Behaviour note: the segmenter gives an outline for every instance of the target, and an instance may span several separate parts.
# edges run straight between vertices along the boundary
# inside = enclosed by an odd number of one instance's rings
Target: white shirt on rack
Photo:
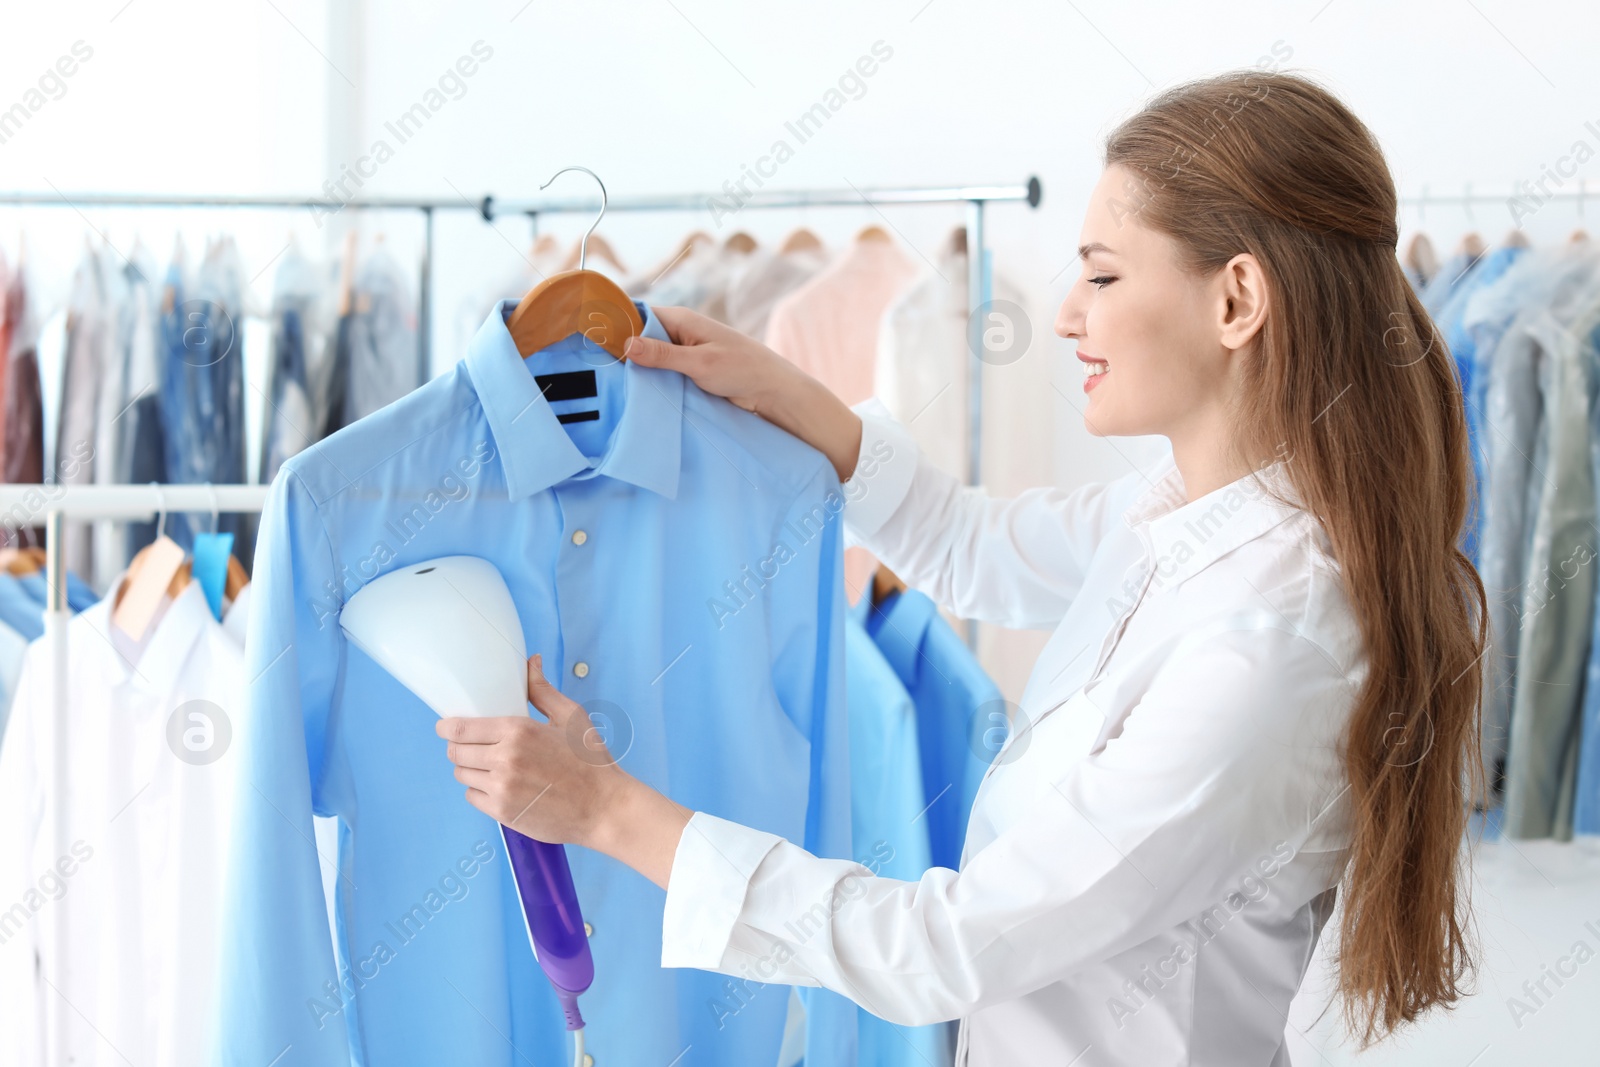
[[[69,1053],[74,1064],[199,1064],[208,1055],[210,1000],[220,942],[216,878],[222,864],[236,755],[230,752],[230,716],[244,693],[243,652],[237,627],[248,609],[248,586],[233,603],[222,625],[212,617],[199,583],[192,581],[162,608],[141,642],[110,626],[112,596],[70,620],[66,628],[70,669],[65,714],[71,774],[66,812],[69,854],[57,856],[49,806],[53,785],[50,640],[30,645],[0,756],[0,961],[0,991],[8,1024],[0,1029],[0,1067],[34,1067],[46,1060],[46,1024],[53,1011],[64,1012]],[[51,959],[55,923],[66,923],[67,960]]]
[[[1188,503],[1175,466],[1069,492],[1047,487],[992,500],[920,457],[913,441],[876,401],[865,402],[861,460],[847,486],[847,529],[904,579],[959,615],[1016,627],[1054,628],[977,795],[959,871],[934,868],[914,882],[877,877],[859,863],[816,857],[780,837],[696,812],[677,849],[665,905],[662,965],[699,967],[764,982],[827,987],[904,1026],[960,1018],[957,1065],[1288,1065],[1285,1021],[1347,863],[1350,811],[1338,749],[1367,661],[1324,529],[1306,512],[1277,504],[1248,477]],[[1261,471],[1263,483],[1291,496],[1282,462]]]

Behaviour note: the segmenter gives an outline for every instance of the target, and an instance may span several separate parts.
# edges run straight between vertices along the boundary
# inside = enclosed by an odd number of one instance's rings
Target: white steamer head
[[[487,560],[460,554],[417,563],[390,572],[371,581],[350,598],[340,615],[340,624],[351,642],[442,716],[488,717],[526,714],[526,643],[510,592],[500,572]]]

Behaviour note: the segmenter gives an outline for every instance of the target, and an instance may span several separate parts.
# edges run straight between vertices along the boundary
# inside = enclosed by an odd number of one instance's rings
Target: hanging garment
[[[0,620],[0,737],[3,737],[29,641],[20,633]]]
[[[802,249],[797,251],[762,254],[758,249],[757,258],[748,268],[730,281],[724,302],[727,323],[740,332],[759,340],[766,337],[771,314],[777,303],[820,272],[826,264],[826,254],[820,249]]]
[[[14,324],[11,319],[9,295],[13,276],[3,251],[0,249],[0,452],[3,452],[3,445],[5,438],[4,421],[6,406],[4,402],[3,391],[6,382],[12,335]],[[20,278],[20,262],[17,269]]]
[[[99,598],[89,585],[72,572],[67,572],[66,579],[68,607],[74,612],[83,612],[98,602]],[[48,601],[48,581],[43,571],[39,571],[17,577],[17,583],[34,602],[41,611],[46,608]]]
[[[665,902],[663,961],[735,974],[755,960],[778,961],[772,981],[811,982],[842,991],[904,1025],[962,1017],[955,1064],[1070,1063],[1092,1046],[1095,1064],[1137,1067],[1155,1063],[1288,1064],[1284,1021],[1328,916],[1349,855],[1351,810],[1339,749],[1368,662],[1325,532],[1311,514],[1273,499],[1295,495],[1283,462],[1188,502],[1175,465],[1068,492],[1042,488],[1011,499],[989,499],[919,457],[910,435],[872,402],[856,407],[863,418],[863,458],[846,487],[850,528],[905,579],[961,615],[1017,626],[1054,626],[1009,735],[980,785],[959,872],[934,866],[915,883],[873,876],[863,864],[817,857],[767,832],[696,810],[677,847]],[[792,928],[797,903],[837,896],[848,900],[803,936]],[[857,479],[871,477],[871,493],[850,492]]]
[[[162,362],[161,410],[167,480],[179,484],[237,484],[245,482],[244,370],[243,366],[244,276],[234,240],[224,236],[209,249],[192,285],[185,284],[180,263],[169,269],[161,322]],[[230,514],[218,518],[217,531],[235,534],[235,554],[247,569],[251,566],[255,525],[253,516]],[[181,512],[167,515],[167,534],[186,549],[192,544],[193,521]],[[210,519],[200,519],[201,528],[210,528]]]
[[[861,622],[915,705],[923,798],[921,819],[928,828],[931,866],[958,867],[973,800],[1009,720],[1008,707],[1000,692],[963,641],[938,612],[931,598],[909,588],[872,607],[867,596],[851,608],[851,615]]]
[[[629,279],[624,286],[625,290],[640,302],[656,306],[680,306],[699,308],[708,298],[722,254],[721,246],[703,234],[701,240],[690,239],[685,249],[666,263],[651,268],[651,273]]]
[[[115,327],[119,298],[112,285],[121,281],[120,273],[96,250],[87,246],[73,277],[67,315],[53,481],[65,485],[93,484],[97,462],[96,447],[99,443],[100,393],[106,387],[115,346]],[[62,550],[67,568],[80,573],[93,575],[93,528],[87,521],[64,522]]]
[[[6,998],[8,1025],[0,1029],[0,1066],[29,1067],[46,1062],[44,1028],[57,1011],[63,1014],[68,1046],[59,1062],[183,1064],[209,1063],[210,999],[223,942],[217,889],[239,756],[230,726],[245,687],[242,650],[211,616],[200,587],[192,582],[164,605],[142,642],[111,626],[111,597],[73,619],[65,629],[72,675],[63,712],[72,746],[66,812],[69,854],[58,855],[46,801],[54,792],[50,755],[56,711],[50,704],[50,642],[29,647],[0,758],[0,879],[0,898],[12,906],[0,924],[0,991]],[[65,927],[66,959],[54,956],[56,923]]]
[[[1484,422],[1494,432],[1487,434],[1483,529],[1480,544],[1479,569],[1488,601],[1491,646],[1485,657],[1485,693],[1482,716],[1482,750],[1486,780],[1497,793],[1503,792],[1506,754],[1518,684],[1519,647],[1530,539],[1544,478],[1534,464],[1541,420],[1539,370],[1536,361],[1540,349],[1515,324],[1548,304],[1567,279],[1589,270],[1588,258],[1575,248],[1562,248],[1525,255],[1496,282],[1475,293],[1468,301],[1465,324],[1474,333],[1476,354],[1485,382]],[[1509,343],[1513,332],[1523,333],[1515,343]]]
[[[9,483],[38,484],[43,482],[43,416],[38,351],[39,326],[35,298],[20,262],[12,276],[6,295],[6,317],[9,331],[4,400],[3,479]],[[14,533],[16,528],[7,516],[6,533]],[[42,542],[42,535],[30,534],[36,543]]]
[[[1494,357],[1516,365],[1527,361],[1536,367],[1538,416],[1531,466],[1538,473],[1527,485],[1526,573],[1520,596],[1516,654],[1516,676],[1506,753],[1504,833],[1513,838],[1571,838],[1578,739],[1587,648],[1594,618],[1597,496],[1590,453],[1591,404],[1600,367],[1600,353],[1588,347],[1589,334],[1577,334],[1570,328],[1592,299],[1600,258],[1590,254],[1585,265],[1568,273],[1549,300],[1518,315]]]
[[[392,255],[381,246],[365,259],[355,278],[354,305],[349,328],[349,371],[343,400],[345,425],[364,418],[414,389],[426,377],[420,370],[416,311],[411,282]]]
[[[1420,298],[1426,310],[1433,316],[1437,316],[1456,288],[1482,257],[1471,252],[1458,250],[1445,260],[1438,271],[1423,289]]]
[[[265,408],[263,413],[264,439],[261,455],[260,484],[270,484],[284,460],[320,440],[320,431],[326,420],[326,412],[317,410],[313,385],[327,376],[327,362],[333,357],[335,322],[327,285],[313,264],[295,247],[275,271],[272,311],[272,345]]]
[[[116,300],[109,316],[107,358],[95,414],[94,477],[95,484],[127,484],[133,481],[132,423],[137,405],[147,397],[158,404],[159,386],[150,371],[156,342],[157,292],[157,271],[147,251],[137,243],[127,260],[107,261],[106,268],[116,274]],[[113,578],[126,569],[131,558],[127,535],[111,520],[96,521],[93,534],[93,567],[89,579],[98,587],[107,587]],[[165,480],[158,475],[144,480]]]
[[[846,619],[845,642],[850,745],[852,832],[856,859],[883,877],[915,881],[931,866],[918,740],[917,710],[896,673],[853,613]],[[906,1027],[878,1017],[864,1007],[858,1009],[859,1062],[884,1067],[917,1067],[950,1063],[953,1045],[947,1024]]]
[[[130,303],[133,309],[128,326],[125,353],[125,382],[126,402],[114,426],[119,434],[119,461],[114,480],[131,484],[167,483],[166,439],[162,419],[162,396],[170,350],[166,330],[180,314],[174,303],[183,299],[180,264],[175,263],[164,276],[140,261],[139,266],[149,293],[141,294],[141,284],[130,285]],[[127,561],[156,538],[160,518],[147,521],[128,521],[123,539],[123,553]]]
[[[968,265],[964,230],[957,230],[943,243],[934,265],[894,301],[883,317],[877,351],[874,394],[911,433],[923,454],[942,468],[965,480],[968,466],[970,371],[975,358],[969,334]],[[1001,276],[992,281],[988,312],[981,325],[987,336],[988,361],[983,370],[983,450],[986,469],[1003,473],[1012,485],[996,489],[1002,493],[1051,481],[1050,452],[1017,428],[1048,423],[1051,391],[1047,360],[1032,348],[1031,327],[1022,322],[1024,295]]]
[[[227,879],[233,951],[221,980],[222,1063],[293,1045],[296,1064],[367,1064],[567,1062],[571,1052],[558,1003],[530,953],[496,824],[465,802],[434,730],[435,714],[342,637],[337,618],[346,597],[390,569],[455,553],[485,557],[507,578],[528,643],[564,692],[586,705],[624,768],[680,803],[760,826],[828,856],[852,855],[836,475],[812,448],[672,372],[600,358],[577,334],[522,361],[504,323],[508,302],[496,306],[456,369],[283,465],[265,511],[247,659],[253,687],[237,726],[237,749],[247,757],[233,837],[242,843]],[[668,1063],[693,1046],[680,1063],[776,1063],[789,995],[753,974],[745,982],[660,967],[661,890],[603,854],[567,850],[591,935],[597,978],[581,1004],[597,1063]],[[834,993],[806,989],[808,1064],[854,1064],[856,1008]],[[313,841],[313,814],[339,818],[336,961]],[[655,315],[642,305],[646,336],[667,337]],[[558,385],[577,398],[545,400],[542,386]]]
[[[1589,638],[1582,709],[1578,729],[1574,797],[1573,831],[1580,834],[1600,834],[1600,610],[1597,609]],[[1590,397],[1589,410],[1591,423],[1589,433],[1590,461],[1594,484],[1600,491],[1600,374],[1596,374],[1592,383],[1597,391]],[[1587,351],[1600,353],[1600,299],[1594,299],[1587,310],[1574,321],[1572,329],[1576,336],[1586,338]],[[1596,526],[1600,526],[1600,500],[1597,500]],[[1593,568],[1600,560],[1591,560],[1586,567]]]
[[[1475,566],[1478,561],[1482,525],[1486,462],[1483,405],[1487,382],[1482,381],[1477,359],[1475,333],[1466,326],[1467,307],[1473,295],[1503,277],[1526,249],[1515,245],[1498,248],[1484,256],[1452,294],[1436,318],[1436,324],[1451,352],[1461,381],[1473,466],[1475,499],[1463,536],[1462,549]]]
[[[776,304],[772,312],[766,336],[767,345],[805,370],[850,405],[873,395],[875,366],[881,319],[889,306],[917,276],[915,264],[891,241],[857,238],[840,258]]]
[[[888,307],[916,276],[916,267],[892,241],[857,238],[841,257],[776,304],[770,317],[765,343],[829,388],[847,404],[855,404],[872,395],[881,320]],[[846,553],[844,581],[850,604],[860,597],[875,564],[871,555],[859,547]]]

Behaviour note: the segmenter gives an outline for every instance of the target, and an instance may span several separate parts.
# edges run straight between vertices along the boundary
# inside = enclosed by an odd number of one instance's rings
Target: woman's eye
[[[1090,283],[1103,288],[1108,284],[1115,280],[1114,276],[1106,275],[1101,275],[1087,279]]]

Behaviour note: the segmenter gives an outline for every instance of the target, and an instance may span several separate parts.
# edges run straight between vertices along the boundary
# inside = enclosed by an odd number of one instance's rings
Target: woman
[[[975,803],[960,871],[934,868],[912,883],[876,877],[861,864],[816,857],[778,837],[678,807],[613,764],[575,755],[563,741],[586,715],[530,665],[529,699],[549,719],[444,720],[439,727],[472,804],[538,839],[587,845],[627,863],[666,889],[663,961],[767,982],[827,986],[897,1024],[962,1019],[957,1063],[1287,1065],[1286,1012],[1341,887],[1337,967],[1348,1024],[1365,1045],[1459,997],[1473,964],[1459,846],[1476,789],[1479,664],[1485,645],[1483,586],[1456,544],[1470,503],[1465,417],[1451,358],[1396,262],[1396,192],[1373,135],[1328,92],[1298,76],[1232,73],[1167,91],[1113,132],[1082,229],[1082,269],[1055,321],[1085,366],[1086,423],[1096,435],[1165,434],[1173,453],[1161,470],[1067,492],[1044,488],[993,500],[919,459],[909,436],[870,401],[855,412],[762,345],[681,308],[659,312],[677,345],[634,339],[629,357],[675,370],[812,443],[847,482],[846,528],[898,574],[962,617],[1054,631]]]

